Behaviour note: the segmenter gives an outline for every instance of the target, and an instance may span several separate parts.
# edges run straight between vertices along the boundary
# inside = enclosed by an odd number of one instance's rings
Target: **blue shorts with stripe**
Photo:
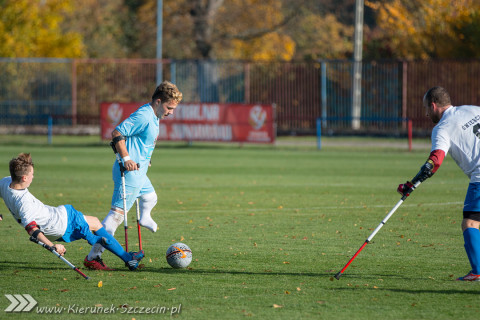
[[[64,205],[67,212],[67,228],[63,236],[56,241],[70,242],[81,239],[86,239],[90,243],[92,242],[95,243],[97,237],[91,231],[87,222],[85,219],[83,214],[75,209],[72,205]]]
[[[473,220],[480,221],[480,183],[470,183],[467,192],[464,203],[463,214],[464,218]]]

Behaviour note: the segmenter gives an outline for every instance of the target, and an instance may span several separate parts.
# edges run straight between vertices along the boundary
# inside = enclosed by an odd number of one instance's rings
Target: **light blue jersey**
[[[140,165],[139,170],[131,171],[125,171],[127,202],[127,211],[129,210],[138,196],[155,191],[147,175],[146,176],[159,131],[159,120],[150,104],[145,104],[132,114],[115,128],[120,133],[126,138],[126,146],[131,159]],[[118,163],[115,160],[112,170],[112,174],[115,186],[112,198],[112,206],[123,208],[123,193],[121,185],[121,175]]]

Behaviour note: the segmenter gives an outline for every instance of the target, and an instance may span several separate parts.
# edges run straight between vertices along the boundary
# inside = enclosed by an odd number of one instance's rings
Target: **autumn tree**
[[[75,8],[67,14],[68,23],[64,24],[67,30],[81,34],[86,48],[86,55],[90,58],[100,58],[104,57],[113,58],[121,58],[128,57],[137,49],[134,45],[128,41],[131,34],[135,34],[136,29],[129,24],[130,13],[128,7],[124,4],[124,0],[111,0],[107,1],[99,0],[70,0]]]
[[[389,57],[410,59],[419,58],[423,59],[432,58],[475,58],[480,57],[480,0],[394,0],[386,3],[373,3],[366,1],[366,5],[376,10],[378,29],[367,45],[366,55],[375,56],[374,51],[385,53]]]
[[[226,59],[271,60],[311,59],[324,58],[344,58],[351,56],[353,31],[352,26],[341,24],[334,15],[321,13],[326,9],[311,0],[188,0],[178,0],[176,1],[164,1],[163,57],[182,59],[203,58]],[[138,33],[140,46],[144,57],[155,57],[156,0],[146,0],[139,10],[137,22],[145,32]],[[346,3],[352,0],[341,0]]]
[[[238,59],[261,60],[292,60],[295,50],[295,41],[281,29],[297,15],[297,11],[284,2],[276,0],[232,0],[225,2],[224,6],[220,7],[217,13],[217,17],[215,22],[216,30],[216,36],[213,42],[213,46],[215,49],[215,54],[223,58]]]
[[[335,16],[331,14],[327,14],[323,16],[316,14],[305,8],[301,8],[301,18],[296,21],[294,27],[288,28],[288,33],[295,42],[296,48],[294,58],[298,60],[337,59],[350,59],[353,54],[353,40],[354,27],[351,25],[345,25],[339,22]]]
[[[85,48],[83,44],[81,34],[74,32],[67,32],[61,27],[64,20],[64,16],[73,9],[72,4],[72,0],[1,0],[0,3],[1,8],[0,13],[0,57],[82,57],[85,53]]]

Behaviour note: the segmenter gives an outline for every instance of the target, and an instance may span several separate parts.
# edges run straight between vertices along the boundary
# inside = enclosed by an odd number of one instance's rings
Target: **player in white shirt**
[[[412,181],[399,185],[398,191],[403,195],[409,195],[417,182],[422,182],[433,175],[441,165],[448,152],[470,180],[464,203],[462,227],[466,251],[472,270],[465,276],[456,279],[460,281],[480,281],[480,157],[480,107],[470,105],[452,106],[450,96],[443,87],[433,87],[426,92],[423,101],[427,116],[436,124],[432,132],[432,146],[430,156]]]
[[[127,253],[114,237],[104,229],[98,218],[91,216],[85,216],[70,205],[65,205],[54,207],[46,205],[32,195],[28,189],[34,179],[34,165],[30,154],[21,153],[9,163],[10,176],[0,179],[0,196],[3,200],[16,221],[23,226],[29,235],[54,248],[61,256],[67,251],[62,244],[54,244],[50,241],[71,242],[80,239],[86,239],[90,245],[99,243],[123,260],[128,268],[133,271],[137,269],[140,261],[144,256],[143,251]]]

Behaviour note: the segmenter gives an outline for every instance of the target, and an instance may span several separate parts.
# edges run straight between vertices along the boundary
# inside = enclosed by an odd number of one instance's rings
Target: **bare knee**
[[[85,220],[86,220],[89,226],[90,230],[95,231],[96,231],[102,228],[103,226],[99,219],[97,217],[89,216],[85,216]]]
[[[464,231],[469,228],[474,228],[479,229],[480,225],[480,222],[475,220],[469,219],[463,219],[462,222],[462,231]]]

